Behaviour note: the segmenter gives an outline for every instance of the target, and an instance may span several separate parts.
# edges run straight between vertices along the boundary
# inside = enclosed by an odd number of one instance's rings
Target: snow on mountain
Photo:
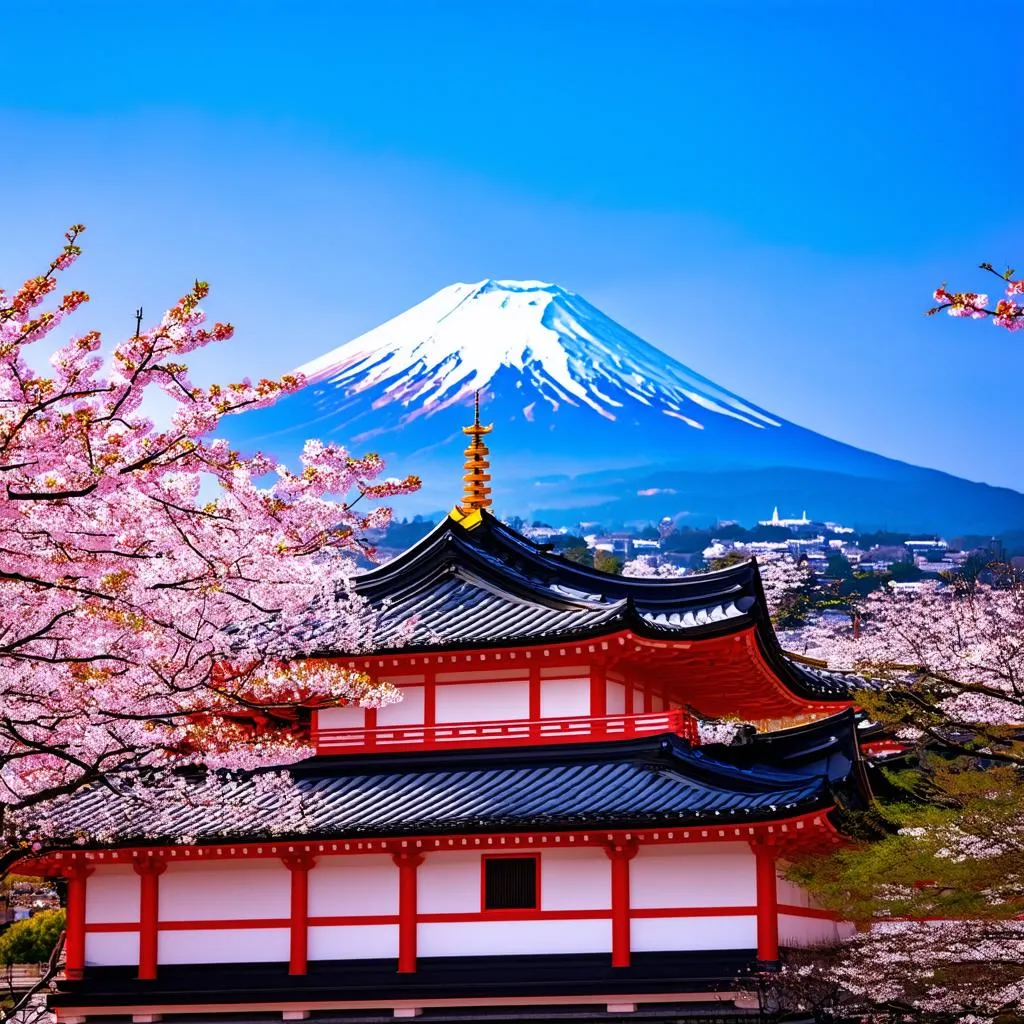
[[[229,439],[247,451],[259,447],[292,464],[307,437],[342,443],[358,452],[377,450],[395,475],[415,472],[425,480],[422,492],[401,502],[402,515],[450,507],[461,493],[463,427],[472,415],[472,392],[481,391],[485,419],[495,423],[491,444],[494,497],[498,511],[532,515],[554,523],[649,521],[670,515],[698,525],[724,518],[750,523],[765,516],[773,506],[811,510],[819,518],[896,529],[992,533],[1024,526],[1024,496],[891,460],[838,442],[762,410],[643,341],[576,294],[540,281],[489,280],[448,286],[398,316],[301,367],[309,384],[271,407],[230,418],[223,426]],[[700,338],[692,338],[693,359],[700,358]]]
[[[575,294],[543,281],[483,281],[476,284],[453,284],[396,317],[300,368],[311,382],[359,393],[383,385],[383,399],[411,407],[415,417],[463,402],[473,391],[486,388],[502,366],[519,372],[525,397],[522,414],[530,420],[534,401],[544,401],[556,412],[562,403],[587,407],[613,422],[630,403],[639,403],[696,429],[704,429],[703,416],[708,413],[732,417],[759,429],[778,427],[780,422],[663,354]]]

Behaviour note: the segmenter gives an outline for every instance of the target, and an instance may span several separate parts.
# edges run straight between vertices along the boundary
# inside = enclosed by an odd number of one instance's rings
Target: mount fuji
[[[307,437],[343,443],[356,452],[378,450],[395,476],[414,471],[425,480],[422,492],[402,502],[402,513],[450,508],[461,494],[463,426],[471,421],[473,393],[481,391],[482,418],[496,426],[489,438],[496,509],[557,523],[655,521],[667,515],[699,525],[724,517],[750,524],[776,506],[866,528],[991,533],[1024,526],[1024,495],[872,454],[797,426],[719,386],[628,331],[576,294],[540,281],[489,281],[448,286],[393,319],[300,367],[308,384],[270,408],[245,413],[221,424],[231,441],[246,451],[259,447],[291,463]]]

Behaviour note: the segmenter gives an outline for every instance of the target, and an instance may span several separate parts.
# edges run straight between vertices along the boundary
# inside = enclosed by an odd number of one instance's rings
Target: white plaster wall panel
[[[822,918],[779,914],[779,940],[781,945],[792,947],[807,946],[825,942],[834,942],[838,938],[836,922]]]
[[[308,956],[310,960],[362,959],[398,957],[398,925],[359,925],[355,926],[311,926],[308,932]]]
[[[481,911],[481,854],[477,852],[455,852],[449,853],[428,854],[418,870],[417,887],[418,908],[421,913],[468,913]]]
[[[290,953],[290,931],[286,928],[268,929],[235,929],[163,931],[159,933],[158,948],[158,963],[163,964],[198,964],[264,962],[288,962]]]
[[[85,941],[85,966],[137,965],[139,958],[139,933],[87,933]]]
[[[366,855],[358,856],[320,857],[308,876],[310,916],[356,916],[398,914],[398,885],[399,871],[389,856]]]
[[[377,710],[377,723],[379,727],[406,725],[419,725],[424,723],[424,686],[406,686],[401,689],[402,699],[399,703],[385,706]]]
[[[642,689],[634,689],[632,697],[632,712],[635,714],[643,713],[644,707],[644,695]]]
[[[140,879],[131,865],[112,865],[99,867],[86,883],[86,923],[138,922],[140,911]]]
[[[246,920],[256,918],[287,918],[290,914],[290,872],[277,858],[265,860],[195,863],[171,863],[160,879],[160,917],[162,921]]]
[[[658,712],[666,709],[666,703],[663,697],[658,694],[654,694],[652,700],[652,711]]]
[[[483,681],[527,681],[529,677],[529,667],[525,666],[510,666],[506,668],[482,669],[454,672],[437,672],[434,678],[439,683],[469,683]]]
[[[637,908],[743,906],[756,906],[755,859],[746,843],[703,843],[683,846],[642,846],[630,864],[631,905]]]
[[[548,718],[586,717],[590,715],[590,683],[588,679],[545,679],[541,681],[540,695],[541,717]]]
[[[565,920],[549,921],[528,920],[446,923],[420,923],[418,931],[418,952],[420,956],[470,956],[542,953],[590,953],[609,952],[611,947],[611,925],[609,920]]]
[[[436,719],[437,723],[501,721],[529,718],[529,683],[524,680],[499,682],[439,684],[436,691]]]
[[[542,853],[540,870],[541,890],[541,907],[545,910],[609,909],[611,904],[610,886],[611,870],[609,860],[601,848],[578,850],[547,850]]]
[[[645,918],[633,919],[631,923],[631,949],[636,952],[747,949],[756,947],[756,917],[752,915],[729,917]]]
[[[625,686],[621,683],[610,680],[606,680],[606,713],[609,715],[625,714]]]
[[[810,907],[814,905],[807,892],[786,878],[781,874],[777,874],[777,898],[779,903],[793,906]]]
[[[366,714],[364,709],[359,707],[340,707],[336,708],[326,708],[314,713],[317,715],[317,728],[321,730],[340,729],[361,729],[365,727]]]

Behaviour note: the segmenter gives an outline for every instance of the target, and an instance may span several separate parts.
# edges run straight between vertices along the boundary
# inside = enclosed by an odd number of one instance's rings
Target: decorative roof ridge
[[[595,601],[558,592],[511,567],[498,564],[475,546],[467,542],[461,527],[453,523],[453,528],[444,535],[438,534],[435,543],[424,549],[400,571],[390,576],[379,575],[367,580],[368,573],[353,578],[354,588],[358,595],[371,600],[376,596],[393,598],[418,593],[447,575],[456,575],[495,594],[560,610],[609,610],[612,614],[626,608],[627,599],[605,596]],[[387,593],[379,593],[387,587]]]

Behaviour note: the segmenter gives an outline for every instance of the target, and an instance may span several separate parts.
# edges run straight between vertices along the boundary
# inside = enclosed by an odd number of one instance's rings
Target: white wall
[[[564,679],[541,679],[540,690],[541,716],[545,718],[564,718],[590,716],[590,681],[586,678],[566,678]]]
[[[137,932],[125,933],[87,933],[85,943],[85,965],[90,966],[137,965],[139,960],[139,936]]]
[[[131,865],[100,865],[86,881],[86,924],[119,922],[124,923],[138,922],[140,913],[140,879]]]
[[[287,962],[290,954],[290,931],[286,928],[186,930],[160,931],[158,942],[158,964],[242,963],[247,962]]]
[[[413,725],[421,725],[424,721],[424,686],[418,685],[401,687],[402,698],[401,702],[377,709],[377,727]]]
[[[311,926],[308,931],[308,956],[310,960],[391,958],[398,956],[398,925],[354,925],[350,926]]]
[[[160,879],[160,920],[167,921],[242,920],[260,918],[288,918],[290,914],[290,872],[279,859],[264,860],[182,863],[172,861]]]
[[[473,913],[481,911],[481,854],[477,852],[455,852],[449,853],[428,854],[418,869],[417,882],[418,909],[422,913]]]
[[[688,950],[747,949],[756,947],[756,915],[724,917],[649,918],[633,919],[631,926],[631,949],[636,952]]]
[[[364,709],[359,707],[339,707],[335,708],[326,708],[313,712],[316,716],[316,729],[321,730],[346,729],[361,729],[365,727],[366,714]]]
[[[696,843],[691,846],[642,846],[630,864],[631,904],[634,908],[748,906],[756,906],[755,856],[745,843]]]
[[[544,851],[541,856],[541,908],[546,910],[609,909],[611,904],[611,863],[601,848],[575,850],[554,850]]]
[[[448,923],[420,923],[418,931],[418,955],[423,956],[472,956],[502,954],[597,952],[610,951],[611,927],[609,920],[497,921]]]
[[[452,683],[437,686],[435,701],[437,723],[500,721],[529,718],[529,682],[524,680],[496,682]]]
[[[398,914],[398,870],[390,856],[367,855],[350,857],[321,857],[308,875],[309,916],[314,917],[331,917]]]
[[[815,906],[809,894],[781,874],[777,872],[777,899],[780,904],[787,904],[792,906],[807,907]]]
[[[617,715],[625,713],[625,687],[623,683],[614,681],[610,679],[606,681],[606,713],[609,715]]]
[[[822,918],[797,916],[779,913],[779,941],[782,946],[796,947],[836,941],[839,936],[836,922]]]

